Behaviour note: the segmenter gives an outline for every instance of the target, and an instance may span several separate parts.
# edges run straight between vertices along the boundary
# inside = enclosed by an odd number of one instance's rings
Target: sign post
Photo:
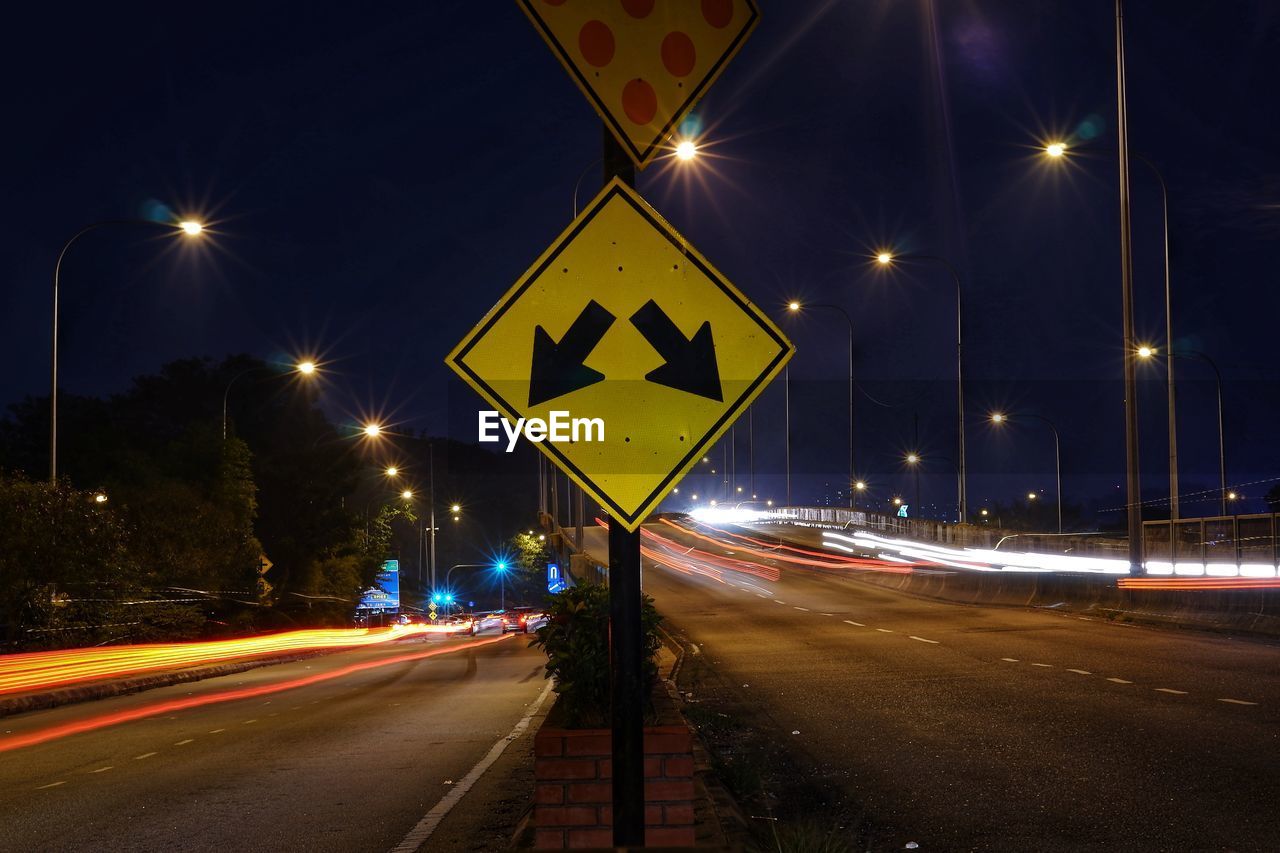
[[[668,0],[610,3],[516,1],[603,120],[603,189],[449,355],[445,362],[505,417],[521,424],[540,423],[541,438],[525,435],[609,514],[609,561],[613,836],[615,847],[642,847],[645,843],[643,745],[644,680],[640,524],[786,365],[795,349],[778,328],[635,192],[636,170],[674,152],[673,135],[759,22],[755,0]],[[571,416],[575,425],[571,440],[555,439],[555,418]],[[600,422],[599,434],[577,437],[578,420]]]

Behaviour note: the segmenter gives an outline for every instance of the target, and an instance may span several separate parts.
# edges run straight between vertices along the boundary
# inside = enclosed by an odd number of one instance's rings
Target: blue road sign
[[[399,564],[398,560],[389,560],[384,562],[381,569],[375,577],[375,585],[364,592],[357,606],[357,610],[379,610],[398,609],[400,604]]]

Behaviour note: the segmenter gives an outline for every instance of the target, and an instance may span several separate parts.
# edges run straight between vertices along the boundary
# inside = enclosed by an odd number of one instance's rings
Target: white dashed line
[[[94,770],[90,772],[95,774],[105,772],[113,769],[113,766],[106,766]]]
[[[1009,662],[1019,662],[1019,659],[1017,659],[1005,657],[1006,658],[1001,658],[1002,661]]]
[[[135,756],[133,760],[141,760],[146,759],[153,756],[158,754],[154,751]]]
[[[179,746],[188,744],[194,741],[194,739],[185,739],[175,743],[174,746]]]
[[[770,597],[764,594],[757,593],[757,597],[761,598],[762,599],[767,599]]]
[[[1068,668],[1066,671],[1078,674],[1085,675],[1092,675],[1091,672],[1079,669],[1074,669]]]
[[[1110,682],[1118,684],[1131,684],[1134,682],[1124,679],[1112,677],[1106,679]]]
[[[246,720],[240,724],[245,725],[254,723],[258,722],[256,718],[252,719]]]
[[[847,624],[854,626],[861,627],[865,627],[865,624],[850,620],[842,620]]]
[[[828,617],[832,617],[836,614],[828,613],[823,613],[819,614]]]
[[[1247,701],[1228,698],[1220,698],[1216,701],[1232,704],[1250,706],[1255,706],[1259,703]]]
[[[36,790],[40,790],[57,787],[67,783],[64,781],[60,781],[52,783],[36,787]]]
[[[875,630],[879,632],[886,633],[893,633],[895,632],[889,629],[877,628]]]
[[[806,612],[812,612],[807,608],[806,608],[798,606],[793,606],[794,609]]]
[[[909,638],[916,641],[932,644],[939,644],[939,641],[932,640],[912,635],[909,635]]]
[[[1033,663],[1030,665],[1037,667],[1048,668],[1052,668],[1053,665],[1042,663]]]
[[[224,732],[227,730],[224,728],[218,728],[220,729],[211,730],[208,734],[212,734]]]
[[[1174,689],[1164,688],[1155,688],[1155,692],[1161,692],[1169,694],[1178,695],[1187,695],[1187,691],[1183,691]]]
[[[784,605],[787,604],[783,601],[777,599],[773,599],[774,602],[780,604],[780,605]]]

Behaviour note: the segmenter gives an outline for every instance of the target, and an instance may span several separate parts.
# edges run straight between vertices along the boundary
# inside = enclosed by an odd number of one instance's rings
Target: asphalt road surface
[[[402,642],[257,669],[237,675],[0,719],[0,740],[133,711],[166,701],[212,696],[227,691],[277,687],[299,679],[344,671],[341,677],[130,721],[0,753],[0,850],[391,851],[527,712],[544,690],[544,657],[517,634],[490,644],[417,660],[399,658],[472,644],[471,638]],[[497,844],[463,836],[482,833],[488,815],[466,815],[466,797],[422,849],[494,849]],[[490,798],[496,795],[491,779],[484,779]]]
[[[668,621],[778,726],[777,733],[869,812],[870,820],[894,827],[894,837],[916,841],[922,850],[1280,850],[1280,648],[1273,644],[1197,633],[1132,627],[1041,611],[958,605],[916,598],[850,579],[789,569],[774,583],[746,573],[725,571],[723,582],[654,565],[645,559],[644,586]],[[716,547],[657,525],[654,531],[690,546],[745,559],[742,547]],[[597,529],[590,549],[602,553],[605,539]]]

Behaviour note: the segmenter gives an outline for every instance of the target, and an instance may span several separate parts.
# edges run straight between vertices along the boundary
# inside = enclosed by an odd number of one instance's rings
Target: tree
[[[1280,513],[1280,483],[1277,483],[1265,494],[1264,499],[1272,513]]]

